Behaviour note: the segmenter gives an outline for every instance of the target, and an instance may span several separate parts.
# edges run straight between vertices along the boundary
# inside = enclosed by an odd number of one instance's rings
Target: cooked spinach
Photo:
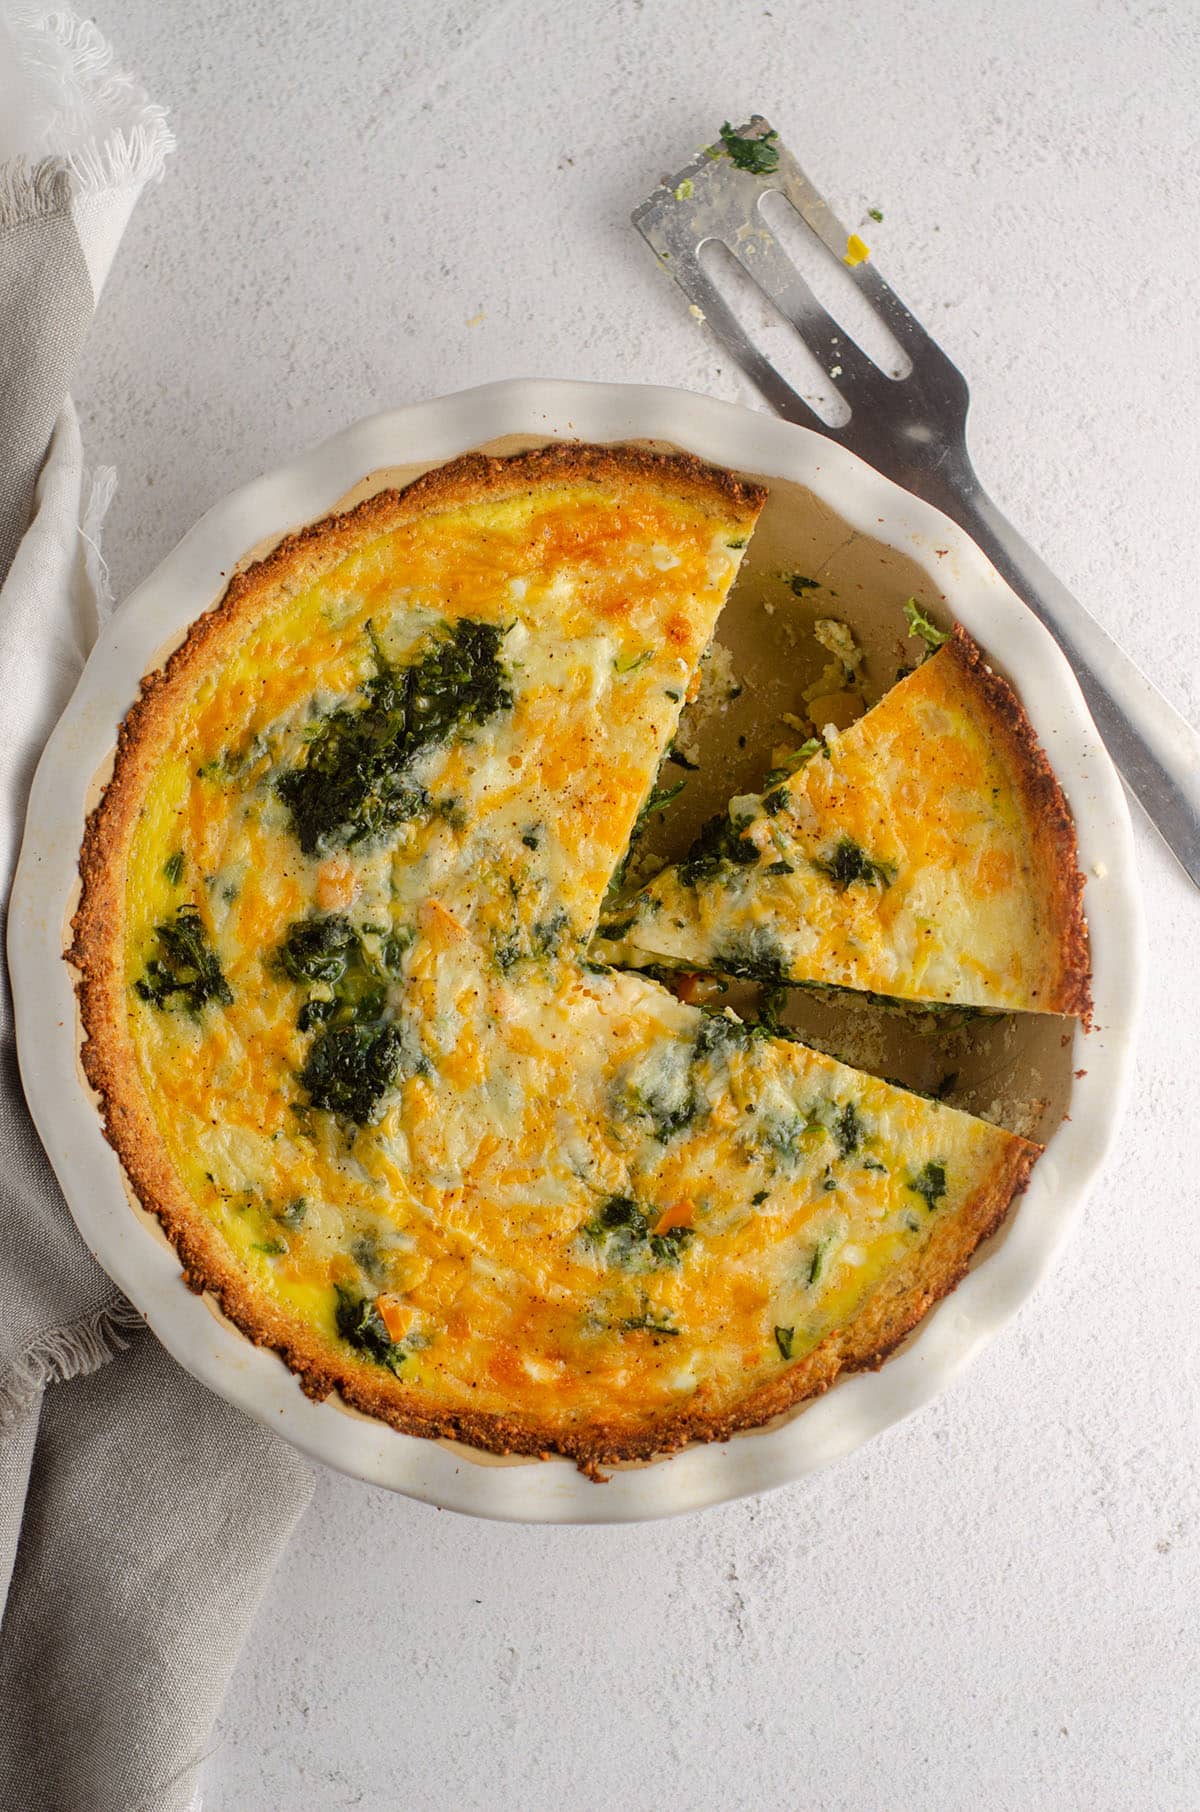
[[[747,818],[733,821],[727,813],[719,813],[706,821],[678,868],[678,876],[682,885],[692,887],[716,877],[727,864],[744,866],[756,863],[759,858],[759,850],[744,834],[751,821]]]
[[[737,168],[756,174],[770,174],[779,167],[779,150],[773,142],[779,135],[773,128],[761,137],[751,137],[738,134],[727,120],[720,128],[720,145]]]
[[[807,1280],[809,1287],[815,1286],[821,1279],[829,1253],[835,1241],[835,1235],[829,1234],[817,1242],[811,1254],[807,1272]]]
[[[923,610],[915,597],[909,597],[904,606],[904,612],[908,627],[909,634],[924,641],[930,652],[936,651],[950,639],[950,633],[939,629]]]
[[[853,1101],[845,1104],[835,1116],[833,1124],[833,1133],[841,1155],[847,1157],[853,1154],[859,1147],[865,1130],[862,1120]]]
[[[890,886],[895,879],[897,871],[894,864],[872,860],[852,838],[842,836],[827,858],[813,859],[812,866],[844,890],[856,883],[883,888]]]
[[[789,579],[789,583],[794,595],[803,596],[805,592],[821,588],[821,582],[817,580],[794,572]]]
[[[688,784],[686,777],[669,786],[660,788],[656,784],[639,810],[632,835],[634,839],[643,832],[651,817],[665,810]]]
[[[335,984],[342,979],[350,962],[360,949],[359,935],[346,916],[332,914],[315,914],[292,924],[278,954],[280,966],[293,981]]]
[[[173,853],[163,865],[163,875],[172,886],[177,886],[182,878],[184,867],[184,855],[180,850]]]
[[[350,1247],[350,1255],[363,1273],[374,1282],[382,1282],[383,1272],[383,1263],[378,1243],[374,1235],[370,1233],[361,1233],[352,1240]]]
[[[387,1003],[387,987],[372,966],[360,960],[353,963],[335,989],[331,1001],[311,998],[302,1010],[297,1023],[302,1031],[318,1024],[345,1025],[376,1021],[382,1017]]]
[[[382,947],[382,959],[384,967],[390,976],[397,977],[402,973],[404,956],[415,942],[415,932],[407,927],[401,927],[385,935]]]
[[[776,1113],[764,1117],[759,1123],[757,1142],[776,1157],[785,1168],[795,1168],[805,1147],[803,1141],[810,1128],[820,1125],[804,1114],[797,1112],[788,1114]]]
[[[753,1024],[707,1008],[701,1008],[703,1019],[696,1036],[694,1047],[694,1057],[697,1062],[716,1057],[727,1057],[730,1051],[745,1047],[755,1035],[757,1029]]]
[[[678,1226],[667,1229],[663,1234],[651,1233],[649,1241],[649,1248],[655,1260],[661,1264],[677,1265],[684,1249],[694,1236],[695,1231],[692,1227]]]
[[[296,1024],[304,1032],[325,1025],[343,1027],[379,1021],[387,1004],[387,983],[402,974],[404,954],[414,941],[412,932],[404,928],[383,935],[380,926],[357,928],[341,914],[313,914],[292,924],[276,955],[277,966],[288,978],[314,989],[300,1009]],[[375,956],[364,941],[364,931],[382,938]]]
[[[163,1011],[180,1007],[196,1016],[209,1001],[224,1006],[232,1005],[233,995],[209,941],[205,926],[195,905],[186,903],[177,910],[174,920],[160,923],[155,929],[158,953],[147,961],[145,972],[134,984],[138,997]]]
[[[816,755],[822,753],[828,755],[828,749],[820,738],[813,737],[808,739],[782,761],[780,766],[770,771],[764,778],[764,788],[776,788],[769,798],[764,797],[763,806],[774,816],[787,803],[787,792],[778,786],[804,766]]]
[[[598,927],[598,935],[606,940],[619,941],[629,933],[637,922],[637,916],[636,912],[620,919],[603,922]]]
[[[778,1014],[786,999],[787,987],[769,987],[761,1001],[760,1009],[761,1017],[757,1020],[731,1019],[715,1008],[704,1006],[699,1009],[705,1018],[695,1040],[695,1057],[698,1062],[707,1057],[716,1057],[738,1048],[744,1048],[754,1041],[766,1039],[781,1039],[800,1043],[800,1035],[792,1028],[781,1023]]]
[[[558,954],[570,929],[570,919],[564,910],[558,909],[531,925],[527,937],[520,926],[509,932],[494,945],[494,960],[501,973],[505,974],[519,962],[525,960],[544,960]]]
[[[535,957],[546,957],[557,953],[570,926],[570,920],[565,910],[559,909],[534,923],[530,932],[531,949]]]
[[[511,932],[495,944],[495,963],[501,974],[506,974],[521,959],[523,954],[519,932]]]
[[[335,1321],[338,1333],[344,1341],[380,1365],[398,1374],[406,1355],[404,1348],[392,1339],[374,1302],[346,1285],[336,1284]]]
[[[583,1231],[589,1239],[601,1239],[611,1232],[631,1228],[635,1230],[635,1237],[644,1237],[649,1228],[646,1219],[633,1198],[617,1195],[608,1198],[591,1221],[585,1224]]]
[[[298,1077],[313,1107],[329,1111],[362,1126],[374,1123],[379,1103],[398,1079],[405,1054],[404,1039],[398,1026],[388,1021],[360,1024],[328,1025],[315,1038]]]
[[[338,1005],[336,998],[330,997],[315,997],[303,1002],[297,1018],[297,1028],[303,1032],[312,1031],[332,1018],[337,1011]]]
[[[617,1324],[622,1332],[646,1332],[657,1338],[678,1336],[681,1330],[672,1324],[666,1312],[656,1310],[648,1304],[638,1315],[624,1318]]]
[[[613,898],[624,884],[627,869],[637,843],[645,833],[652,817],[666,809],[688,784],[686,776],[671,786],[660,788],[655,785],[640,808],[631,831],[625,851],[610,880],[606,897]]]
[[[759,1023],[765,1033],[774,1036],[793,1037],[792,1029],[782,1026],[781,1015],[788,1002],[788,988],[780,983],[764,986],[759,1001]]]
[[[612,1195],[580,1230],[587,1242],[599,1252],[607,1265],[634,1270],[663,1265],[678,1265],[684,1248],[694,1235],[694,1228],[679,1226],[660,1234],[653,1233],[651,1216],[632,1198]],[[650,1211],[657,1218],[657,1210]]]
[[[794,1326],[784,1327],[776,1325],[774,1329],[774,1337],[781,1356],[785,1360],[789,1360],[793,1357]]]
[[[700,763],[693,760],[679,749],[677,739],[668,746],[665,757],[666,761],[677,765],[691,772],[697,772],[700,768]]]
[[[278,776],[276,789],[290,811],[293,831],[308,856],[386,833],[407,820],[429,816],[435,808],[423,786],[414,781],[411,769],[422,754],[471,724],[479,724],[513,705],[513,695],[499,653],[504,631],[498,625],[462,619],[446,629],[421,657],[405,667],[390,663],[369,624],[377,671],[361,686],[362,703],[341,707],[313,725],[303,763]]]
[[[285,1255],[289,1249],[287,1241],[280,1236],[257,1242],[251,1242],[251,1249],[270,1257]]]
[[[787,955],[777,936],[768,926],[760,925],[734,935],[713,952],[714,967],[729,975],[778,987],[789,980]]]
[[[947,1194],[947,1179],[944,1162],[931,1160],[926,1163],[918,1174],[906,1182],[906,1188],[921,1197],[924,1201],[928,1210],[934,1211],[943,1197]]]
[[[795,980],[790,984],[832,1004],[847,997],[857,1003],[866,1003],[905,1017],[912,1030],[923,1036],[959,1031],[969,1024],[1003,1019],[1007,1015],[995,1009],[949,1002],[922,1001],[887,995],[876,991],[854,989],[832,982]],[[927,1094],[927,1098],[936,1098],[893,1077],[882,1077],[887,1081],[910,1092]]]
[[[945,1002],[903,1002],[902,1004],[929,1018],[939,1031],[958,1031],[970,1023],[995,1021],[1004,1017],[1003,1013],[997,1010],[963,1003]]]
[[[696,1096],[690,1086],[683,1095],[676,1094],[670,1086],[658,1090],[652,1086],[637,1092],[637,1112],[649,1121],[654,1137],[661,1143],[667,1143],[678,1133],[686,1129],[696,1118],[698,1107]]]
[[[647,1121],[654,1137],[664,1144],[692,1124],[701,1109],[691,1069],[696,1048],[689,1042],[669,1043],[640,1066],[636,1075],[627,1081],[623,1106],[626,1113]]]

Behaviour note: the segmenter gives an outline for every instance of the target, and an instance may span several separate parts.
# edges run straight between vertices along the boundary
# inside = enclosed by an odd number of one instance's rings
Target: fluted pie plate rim
[[[563,1522],[626,1521],[678,1513],[784,1485],[827,1465],[932,1399],[1011,1318],[1053,1264],[1113,1141],[1129,1077],[1141,979],[1142,935],[1130,823],[1124,795],[1065,660],[1050,637],[959,528],[822,436],[743,407],[686,392],[648,387],[515,380],[371,416],[216,504],[119,609],[102,635],[38,766],[10,911],[9,946],[21,1072],[33,1116],[79,1229],[96,1256],[179,1362],[206,1384],[310,1454],[342,1471],[445,1508],[502,1519]],[[508,1463],[397,1432],[332,1400],[311,1402],[273,1352],[253,1345],[184,1285],[177,1256],[150,1218],[134,1209],[79,1068],[75,1002],[64,952],[85,815],[139,679],[195,617],[212,604],[249,548],[325,514],[372,470],[450,458],[509,434],[554,439],[665,441],[722,466],[805,485],[849,526],[902,552],[930,572],[952,612],[1014,684],[1070,802],[1076,823],[1093,955],[1094,1028],[1075,1031],[1069,1108],[1003,1231],[955,1291],[927,1316],[914,1338],[882,1371],[848,1377],[800,1414],[721,1444],[690,1447],[666,1461],[620,1469],[599,1489],[563,1460]]]

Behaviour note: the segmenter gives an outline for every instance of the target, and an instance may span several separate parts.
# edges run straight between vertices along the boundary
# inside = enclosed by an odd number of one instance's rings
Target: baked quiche
[[[331,1393],[400,1429],[507,1453],[568,1455],[589,1471],[755,1426],[888,1352],[956,1280],[1025,1182],[1038,1148],[1009,1132],[835,1061],[763,1026],[687,1004],[654,978],[594,961],[589,944],[764,498],[757,486],[682,455],[561,445],[504,459],[471,455],[288,538],[242,574],[144,687],[121,728],[112,777],[87,827],[71,959],[78,971],[85,1068],[133,1191],[166,1229],[193,1289],[209,1291],[245,1335],[278,1351],[314,1398]],[[975,668],[965,644],[947,660],[903,685],[968,733],[959,675]],[[955,784],[963,812],[972,777],[993,774],[986,721]],[[862,827],[863,845],[880,864],[894,855]]]
[[[601,929],[631,961],[650,960],[774,983],[837,986],[915,1002],[1089,1017],[1090,970],[1073,824],[1065,800],[1018,699],[959,626],[942,646],[847,729],[809,740],[759,795],[740,797],[705,827],[686,858],[657,875]]]

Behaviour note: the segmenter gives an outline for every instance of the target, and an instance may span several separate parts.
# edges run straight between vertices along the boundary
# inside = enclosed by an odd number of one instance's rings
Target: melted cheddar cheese
[[[1079,918],[1074,842],[1066,807],[1015,699],[961,632],[844,732],[827,725],[823,746],[807,745],[801,766],[759,795],[741,797],[689,858],[661,872],[603,928],[615,953],[780,983],[833,985],[923,1003],[1087,1014],[1086,943]]]
[[[85,990],[89,1072],[104,1090],[119,1145],[123,1101],[151,1127],[152,1160],[126,1134],[123,1154],[142,1194],[241,1327],[279,1347],[318,1393],[338,1384],[347,1398],[406,1427],[461,1434],[486,1446],[606,1456],[653,1451],[670,1427],[708,1433],[856,1320],[964,1216],[1009,1199],[1032,1149],[1000,1130],[738,1022],[687,1006],[655,981],[588,961],[588,941],[752,527],[761,493],[698,485],[690,465],[603,457],[582,467],[512,463],[512,482],[442,484],[421,507],[398,506],[276,562],[222,642],[168,668],[169,710],[157,708],[97,820],[125,812],[118,913],[106,917],[85,891],[76,955],[89,974],[93,947],[119,927],[119,1025],[107,1031]],[[105,1055],[106,1042],[128,1048],[128,1074]],[[925,1287],[908,1325],[946,1282]]]

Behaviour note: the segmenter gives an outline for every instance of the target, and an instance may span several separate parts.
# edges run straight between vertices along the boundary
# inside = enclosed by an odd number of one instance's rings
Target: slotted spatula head
[[[781,416],[835,438],[918,495],[942,497],[947,460],[967,466],[965,440],[968,391],[962,376],[884,280],[763,116],[757,115],[703,151],[636,209],[632,220],[674,280],[767,401]],[[711,241],[720,242],[794,330],[827,374],[850,411],[849,420],[836,427],[824,422],[763,355],[700,261],[701,249]],[[886,374],[819,302],[763,216],[762,199],[773,192],[782,195],[829,257],[841,264],[912,364],[900,378]]]
[[[969,460],[965,432],[969,394],[963,377],[881,276],[861,243],[850,235],[762,115],[755,115],[736,132],[726,124],[719,139],[653,192],[633,214],[634,223],[689,301],[779,415],[839,442],[910,492],[940,507],[966,531],[1055,637],[1073,668],[1113,759],[1191,878],[1200,888],[1200,738],[1083,608],[985,494]],[[850,412],[844,423],[827,424],[771,365],[701,264],[701,251],[718,240],[816,358]],[[907,373],[888,376],[819,302],[763,215],[763,198],[781,194],[825,254],[838,261],[911,363]]]

